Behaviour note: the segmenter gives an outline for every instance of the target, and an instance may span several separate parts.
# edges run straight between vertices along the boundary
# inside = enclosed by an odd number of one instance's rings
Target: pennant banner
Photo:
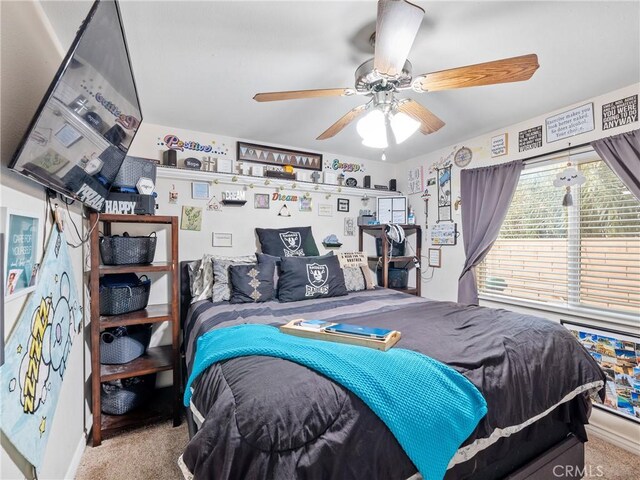
[[[69,356],[73,342],[80,329],[82,312],[66,242],[62,233],[54,228],[49,240],[35,290],[30,296],[5,346],[5,364],[0,367],[1,391],[1,429],[11,442],[36,469],[40,467],[44,454]]]

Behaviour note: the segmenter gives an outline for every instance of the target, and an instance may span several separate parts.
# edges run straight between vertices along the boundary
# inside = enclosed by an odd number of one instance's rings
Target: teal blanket
[[[384,352],[369,348],[301,338],[281,333],[276,327],[247,324],[210,331],[199,338],[192,371],[185,390],[184,403],[187,407],[190,402],[192,381],[212,364],[231,358],[254,355],[278,357],[303,365],[320,373],[347,388],[364,401],[387,426],[424,478],[428,480],[443,479],[449,462],[461,444],[473,431],[487,411],[486,402],[476,387],[462,375],[445,365],[417,352],[396,348]]]

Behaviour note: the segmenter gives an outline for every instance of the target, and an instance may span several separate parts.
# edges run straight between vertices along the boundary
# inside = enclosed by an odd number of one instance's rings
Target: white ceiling
[[[376,5],[374,1],[246,1],[207,2],[121,1],[121,9],[145,121],[188,129],[363,158],[380,159],[380,151],[362,146],[353,123],[331,140],[317,141],[316,137],[351,108],[362,103],[365,97],[344,97],[260,103],[251,100],[256,92],[353,86],[355,68],[373,55],[365,42],[375,25]],[[529,82],[421,94],[403,93],[419,101],[447,123],[443,129],[426,137],[418,133],[402,144],[386,150],[391,161],[408,159],[633,83],[640,80],[640,2],[555,2],[417,1],[427,12],[409,57],[416,74],[536,52],[541,66]],[[64,47],[68,47],[80,23],[89,9],[91,2],[41,2]]]

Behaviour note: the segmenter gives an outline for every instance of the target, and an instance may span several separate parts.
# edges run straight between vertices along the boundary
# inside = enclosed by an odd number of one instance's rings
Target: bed
[[[199,301],[191,305],[186,261],[181,263],[181,305],[186,379],[190,373],[197,338],[209,331],[246,323],[278,326],[296,318],[322,319],[398,329],[404,334],[397,347],[419,351],[455,369],[473,383],[485,397],[489,411],[451,460],[445,479],[552,479],[554,466],[584,466],[585,428],[591,410],[590,395],[602,394],[605,377],[593,359],[562,326],[545,320],[511,312],[430,300],[380,288],[351,293],[347,296],[286,303],[271,301],[259,304],[232,305],[226,302]],[[414,480],[422,477],[383,422],[357,397],[343,387],[301,365],[277,358],[253,356],[230,359],[212,366],[193,383],[192,398],[187,412],[190,440],[180,461],[185,477],[225,479],[277,478],[334,479],[352,478]]]

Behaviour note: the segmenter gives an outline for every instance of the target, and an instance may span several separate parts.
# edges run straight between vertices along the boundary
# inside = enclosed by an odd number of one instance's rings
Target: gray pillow
[[[346,287],[348,291],[358,291],[375,288],[376,282],[370,269],[369,270],[367,255],[363,252],[340,252],[337,255],[344,274]]]
[[[279,277],[281,258],[279,257],[257,252],[256,255],[257,261],[259,266],[266,265],[270,265],[273,269],[273,298],[277,298],[277,288]]]
[[[229,275],[231,286],[231,290],[230,303],[256,303],[268,301],[272,299],[274,295],[274,275],[275,263],[269,262],[270,263],[241,265],[238,264],[229,266]]]
[[[278,297],[281,302],[288,302],[316,298],[340,296],[347,295],[347,291],[343,272],[337,257],[332,255],[320,257],[290,257],[282,258],[278,290]]]
[[[347,291],[352,292],[357,291],[361,291],[366,289],[366,285],[365,281],[361,267],[343,267],[342,269],[344,274],[345,284]]]
[[[211,301],[214,302],[229,301],[231,294],[231,286],[229,282],[229,268],[231,265],[244,264],[250,264],[255,263],[255,255],[248,255],[246,256],[228,257],[214,256],[212,261],[213,275],[214,281],[211,292]]]

